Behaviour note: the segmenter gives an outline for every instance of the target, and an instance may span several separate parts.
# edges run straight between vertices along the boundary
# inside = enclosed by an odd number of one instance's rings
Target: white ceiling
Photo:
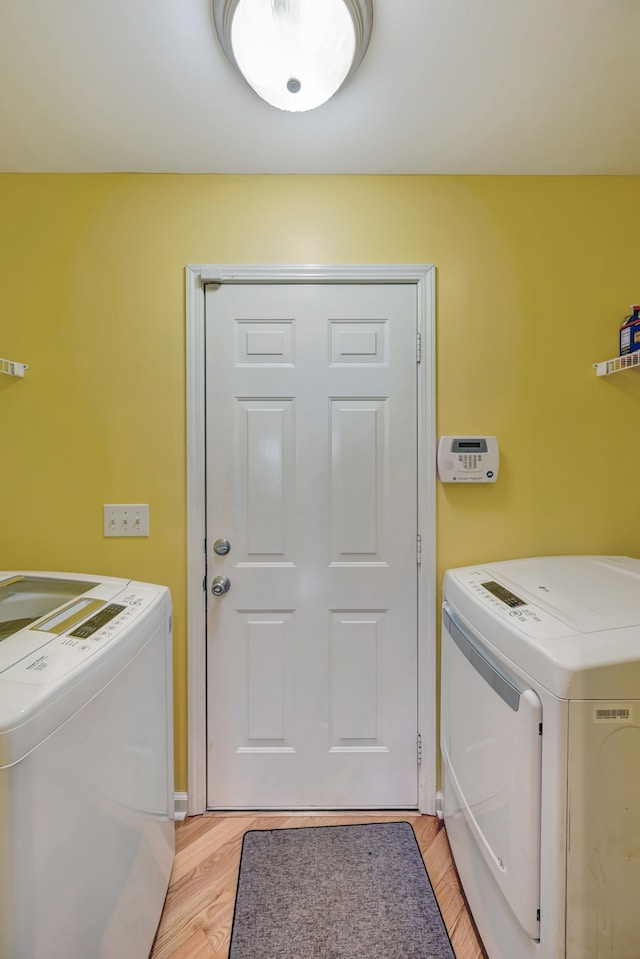
[[[281,113],[262,102],[232,70],[219,50],[208,0],[0,0],[0,171],[126,171],[248,173],[479,174],[640,174],[640,0],[374,0],[374,30],[369,50],[357,74],[331,102],[306,114]]]

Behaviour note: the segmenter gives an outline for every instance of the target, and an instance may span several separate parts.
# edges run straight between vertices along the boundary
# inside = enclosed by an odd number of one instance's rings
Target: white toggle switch
[[[103,508],[104,522],[104,537],[149,537],[149,504],[104,504]]]

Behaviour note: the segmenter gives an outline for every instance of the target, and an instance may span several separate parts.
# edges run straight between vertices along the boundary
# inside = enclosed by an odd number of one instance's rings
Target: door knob
[[[213,548],[215,553],[222,556],[228,554],[231,548],[230,543],[227,539],[223,538],[218,538],[214,543]]]
[[[211,590],[214,596],[219,596],[230,590],[231,583],[228,577],[224,576],[216,576],[212,582]]]

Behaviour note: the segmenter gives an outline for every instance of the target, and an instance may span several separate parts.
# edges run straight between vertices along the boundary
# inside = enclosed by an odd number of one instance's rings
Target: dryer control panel
[[[551,639],[566,636],[569,631],[566,625],[562,623],[547,610],[517,594],[505,584],[498,581],[495,571],[478,567],[447,571],[445,578],[445,593],[449,593],[454,585],[483,606],[489,609],[514,628],[533,639]],[[460,598],[455,597],[456,604],[460,604]]]

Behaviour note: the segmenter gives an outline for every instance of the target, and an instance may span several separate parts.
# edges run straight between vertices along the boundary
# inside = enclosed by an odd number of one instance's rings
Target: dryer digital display
[[[481,584],[483,588],[510,607],[516,607],[526,605],[525,601],[520,598],[500,584],[494,581],[488,581]]]

